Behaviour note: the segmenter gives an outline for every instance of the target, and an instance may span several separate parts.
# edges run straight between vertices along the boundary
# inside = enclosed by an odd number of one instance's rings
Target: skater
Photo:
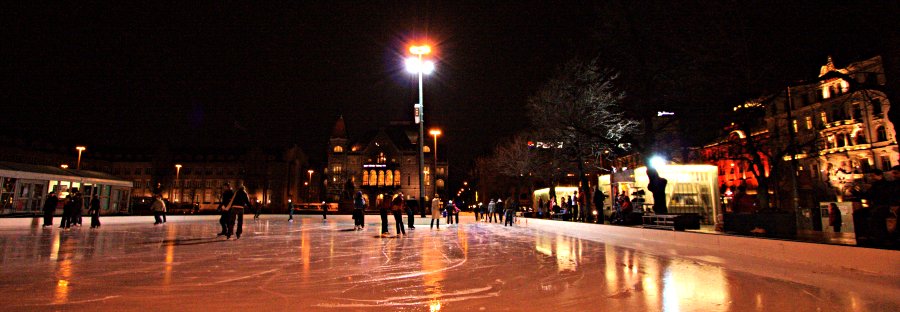
[[[288,201],[287,208],[289,212],[289,222],[293,222],[294,208],[294,206],[292,202],[292,197],[290,194],[288,197]]]
[[[404,225],[402,221],[402,213],[405,207],[405,201],[403,198],[403,192],[397,194],[394,198],[391,203],[391,211],[393,215],[395,220],[395,224],[397,232],[397,236],[406,235]]]
[[[236,239],[240,239],[242,232],[244,210],[251,205],[248,195],[243,185],[239,184],[239,185],[230,202],[230,215],[228,219],[228,231],[226,235],[226,240],[231,238],[232,235],[236,235]],[[235,222],[237,222],[237,228],[235,231]]]
[[[91,229],[98,228],[101,226],[99,218],[100,214],[100,201],[97,195],[93,195],[91,199],[88,212],[91,217]]]
[[[358,191],[354,197],[354,209],[353,213],[354,225],[354,230],[362,230],[364,227],[364,211],[366,204],[365,198],[362,196],[362,192]]]
[[[388,227],[388,220],[387,213],[390,208],[391,204],[391,193],[386,193],[383,197],[381,202],[379,206],[379,212],[382,224],[381,229],[381,236],[389,236]]]
[[[81,227],[83,223],[82,213],[83,214],[84,201],[81,193],[80,193],[78,188],[72,188],[72,192],[71,196],[73,203],[73,215],[71,224]]]
[[[442,202],[440,200],[439,196],[436,195],[434,199],[432,200],[431,205],[431,227],[432,229],[436,225],[439,230],[439,225],[441,217],[441,206]]]
[[[452,201],[448,201],[448,202],[445,207],[445,213],[447,218],[447,222],[448,226],[452,224],[453,224],[453,218],[454,204]]]
[[[48,227],[53,225],[53,217],[58,205],[59,199],[55,191],[49,194],[47,199],[44,204],[43,208],[44,216],[43,227]]]
[[[595,208],[597,212],[597,224],[604,224],[604,217],[603,208],[606,196],[599,188],[599,186],[597,186],[594,192],[593,200]]]
[[[480,211],[482,207],[482,203],[479,202],[477,206],[474,209],[475,220],[476,222],[480,221]]]
[[[414,224],[414,219],[415,213],[418,208],[418,201],[413,201],[406,205],[405,204],[408,218],[408,227],[411,231],[415,229]]]
[[[155,222],[154,225],[158,225],[163,223],[161,216],[162,216],[166,209],[165,202],[161,199],[161,194],[153,194],[154,200],[152,206],[151,204],[151,209],[154,214],[154,218]]]
[[[226,207],[230,202],[234,194],[234,193],[229,183],[224,183],[223,190],[220,203],[217,208],[217,210],[220,214],[219,222],[221,227],[221,232],[217,233],[217,237],[226,235],[228,231],[227,225],[227,221],[230,215],[230,211],[226,209],[231,207]]]
[[[459,215],[460,211],[461,211],[459,207],[460,207],[462,203],[456,204],[458,203],[454,203],[453,209],[453,213],[454,219],[455,217],[454,223],[458,225],[459,223]]]
[[[257,200],[256,199],[255,210],[254,219],[259,219],[259,217],[261,213],[262,206],[260,202]]]
[[[498,221],[498,222],[502,223],[503,221],[503,214],[505,206],[505,204],[502,200],[502,198],[498,198],[495,208],[495,214],[497,215]]]
[[[496,203],[494,199],[492,198],[488,205],[487,210],[487,214],[486,218],[487,218],[486,222],[491,223],[493,223],[494,213],[494,212],[496,208]]]
[[[327,220],[327,211],[328,207],[323,201],[322,208],[323,221]]]
[[[72,206],[71,194],[66,196],[64,200],[63,207],[63,212],[60,224],[60,229],[69,229],[73,222],[74,210]]]
[[[511,226],[513,225],[513,218],[515,207],[509,199],[508,201],[504,211],[505,217],[504,227],[508,225]]]

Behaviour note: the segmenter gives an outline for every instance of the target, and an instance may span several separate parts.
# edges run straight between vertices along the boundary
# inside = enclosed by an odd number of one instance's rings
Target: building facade
[[[887,170],[898,163],[898,147],[893,124],[888,120],[887,113],[891,105],[882,92],[866,89],[853,89],[850,82],[831,73],[840,73],[856,82],[884,86],[885,80],[881,57],[877,56],[866,60],[852,63],[842,68],[836,67],[831,58],[820,69],[819,78],[814,82],[787,88],[784,96],[776,97],[774,103],[768,108],[766,123],[768,130],[773,133],[773,144],[782,149],[792,144],[797,146],[796,158],[800,189],[817,190],[818,201],[829,200],[840,201],[849,196],[851,187],[871,169]],[[786,155],[782,161],[790,161],[792,156]]]
[[[417,199],[419,193],[418,158],[418,133],[416,125],[409,123],[394,123],[389,126],[370,131],[357,138],[350,138],[347,134],[344,118],[340,117],[336,122],[329,141],[325,182],[328,200],[335,202],[350,200],[356,191],[361,191],[366,199],[370,210],[374,210],[388,194],[402,192],[407,200]],[[427,144],[423,148],[425,155],[424,173],[425,177],[425,201],[430,201],[435,194],[443,194],[448,173],[446,161],[441,161],[440,157],[435,165],[434,147]]]

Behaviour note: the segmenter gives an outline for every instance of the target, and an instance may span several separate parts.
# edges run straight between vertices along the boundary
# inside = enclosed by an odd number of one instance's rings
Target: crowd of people
[[[83,216],[82,212],[84,205],[84,199],[82,194],[78,188],[72,188],[63,200],[63,214],[60,223],[60,228],[65,229],[69,229],[73,227],[81,227],[83,222]],[[42,227],[49,227],[53,226],[53,218],[60,201],[59,195],[56,191],[52,191],[48,196],[43,207],[43,222]],[[89,201],[88,212],[91,218],[90,229],[100,228],[101,224],[99,218],[100,214],[100,201],[97,195],[93,195]]]

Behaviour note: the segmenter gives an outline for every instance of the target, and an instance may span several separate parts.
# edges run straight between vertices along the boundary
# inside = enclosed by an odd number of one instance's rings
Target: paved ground
[[[0,305],[7,311],[231,310],[278,311],[346,310],[473,311],[900,311],[900,296],[883,295],[885,289],[898,289],[897,282],[874,283],[844,288],[803,283],[751,274],[723,264],[617,246],[615,242],[589,241],[529,227],[476,223],[468,216],[459,227],[442,225],[440,230],[430,230],[423,220],[406,237],[382,238],[378,236],[378,217],[369,215],[365,231],[352,231],[352,221],[346,216],[332,216],[325,222],[318,216],[298,216],[295,223],[287,223],[284,216],[263,216],[260,221],[248,220],[241,240],[216,239],[217,223],[209,217],[175,217],[162,226],[151,225],[152,217],[138,224],[135,218],[107,218],[99,231],[84,228],[65,231],[35,227],[0,227]],[[826,285],[841,285],[831,280]]]

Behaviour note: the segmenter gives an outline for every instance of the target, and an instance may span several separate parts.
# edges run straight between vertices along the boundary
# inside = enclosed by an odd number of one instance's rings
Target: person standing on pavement
[[[833,227],[835,233],[841,233],[842,219],[841,212],[838,207],[835,203],[829,203],[829,225]]]
[[[441,206],[442,202],[440,200],[439,196],[436,195],[431,202],[431,228],[434,228],[435,224],[439,230],[439,225],[441,217]]]
[[[229,209],[231,213],[228,220],[228,232],[226,235],[226,239],[230,239],[231,235],[236,235],[236,239],[240,239],[242,232],[244,210],[252,205],[244,186],[239,184],[238,188],[230,202],[231,204]],[[235,231],[235,223],[237,223],[237,228]]]
[[[405,207],[405,201],[403,197],[403,192],[396,194],[391,203],[391,211],[393,215],[395,220],[395,224],[397,232],[397,236],[406,235],[404,225],[402,221],[402,214]]]
[[[354,229],[357,230],[362,230],[364,227],[364,211],[366,204],[365,198],[362,196],[362,192],[358,191],[354,197],[354,211],[353,209]]]
[[[43,227],[53,226],[53,217],[58,205],[59,199],[55,191],[49,194],[44,204],[43,209],[43,217],[44,215]]]
[[[229,183],[224,183],[223,187],[223,191],[221,195],[221,199],[220,203],[217,208],[217,210],[220,214],[219,222],[221,226],[221,232],[218,233],[217,236],[225,236],[228,232],[228,221],[230,214],[229,208],[228,206],[231,200],[234,195],[234,192],[231,187]]]
[[[154,225],[158,225],[163,223],[161,217],[165,211],[166,207],[165,203],[162,199],[159,193],[153,195],[154,201],[152,205],[151,204],[151,209],[154,214],[154,219],[155,221]]]
[[[91,217],[91,228],[99,228],[101,224],[99,219],[100,213],[100,201],[97,195],[93,195],[91,199],[88,212]]]

